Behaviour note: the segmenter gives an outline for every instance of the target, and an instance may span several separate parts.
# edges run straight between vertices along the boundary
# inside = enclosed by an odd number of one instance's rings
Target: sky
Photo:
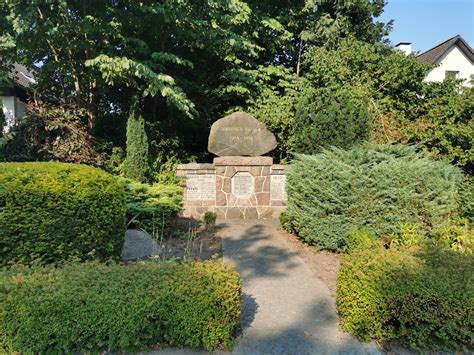
[[[389,19],[394,19],[393,29],[389,37],[392,44],[395,45],[400,42],[411,42],[413,51],[418,51],[423,52],[452,37],[459,34],[468,42],[471,47],[474,47],[474,0],[386,0],[387,4],[383,13],[378,20],[386,23]]]

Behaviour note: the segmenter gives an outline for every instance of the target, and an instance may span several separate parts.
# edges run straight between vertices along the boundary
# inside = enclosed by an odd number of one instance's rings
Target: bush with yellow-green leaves
[[[372,239],[370,235],[360,231],[354,239],[358,239],[359,246],[353,249],[351,254],[343,256],[337,282],[337,302],[342,328],[364,340],[375,339],[379,341],[398,339],[408,347],[423,350],[429,349],[442,350],[465,350],[474,348],[474,255],[469,249],[463,252],[441,245],[435,240],[427,240],[412,244],[413,238],[407,238],[406,245],[395,243],[390,247]]]
[[[125,228],[125,208],[124,185],[119,179],[99,169],[91,166],[60,163],[30,162],[26,163],[0,163],[0,236],[1,264],[38,262],[43,263],[54,263],[73,258],[82,260],[91,259],[103,260],[120,257],[123,248]]]
[[[0,277],[0,346],[0,352],[11,353],[56,353],[146,350],[157,343],[207,349],[228,348],[232,347],[234,331],[239,323],[241,283],[240,277],[234,269],[218,261],[189,263],[156,263],[152,262],[124,265],[93,262],[67,264],[60,268],[49,266],[28,268],[15,266],[4,270]]]

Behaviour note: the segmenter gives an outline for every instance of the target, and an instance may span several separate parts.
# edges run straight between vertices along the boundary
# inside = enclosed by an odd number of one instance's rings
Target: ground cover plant
[[[32,268],[15,267],[3,270],[1,277],[0,340],[0,351],[30,353],[72,352],[112,350],[134,351],[146,349],[155,344],[160,343],[211,350],[231,347],[233,340],[232,335],[239,321],[241,283],[238,274],[231,268],[219,262],[175,263],[141,263],[125,266],[117,264],[100,264],[96,262],[68,264],[61,268],[48,267]]]
[[[99,169],[83,165],[34,162],[36,163],[0,163],[0,248],[2,252],[1,265],[16,262],[23,263],[38,262],[45,263],[60,262],[71,258],[104,260],[121,257],[125,228],[125,203],[123,183],[117,178]]]
[[[417,349],[466,350],[474,346],[473,322],[474,318],[474,255],[470,252],[455,251],[430,241],[416,244],[388,247],[379,242],[372,242],[343,257],[337,279],[337,302],[342,328],[364,340],[375,339],[380,341],[398,339],[406,346]]]
[[[150,234],[163,236],[164,233],[169,233],[178,213],[182,207],[182,188],[176,185],[154,184],[144,184],[124,179],[125,185],[127,227],[141,228]]]
[[[298,155],[289,170],[287,183],[288,197],[288,207],[284,224],[304,240],[320,249],[336,251],[345,251],[350,231],[364,228],[379,236],[393,235],[402,224],[419,224],[421,231],[427,231],[434,226],[445,223],[456,216],[459,210],[458,189],[462,180],[462,175],[459,169],[444,162],[433,160],[417,152],[416,147],[389,144],[383,145],[365,144],[350,150],[334,148],[312,156]]]

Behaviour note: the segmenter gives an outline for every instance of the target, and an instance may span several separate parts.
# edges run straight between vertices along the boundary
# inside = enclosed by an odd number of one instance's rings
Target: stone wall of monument
[[[285,166],[273,164],[272,158],[264,156],[254,157],[231,156],[215,157],[213,164],[200,164],[194,163],[177,165],[177,175],[183,178],[184,196],[184,209],[183,213],[184,217],[201,218],[206,211],[215,211],[219,219],[254,219],[277,218],[286,207],[287,198],[285,188],[286,183]]]

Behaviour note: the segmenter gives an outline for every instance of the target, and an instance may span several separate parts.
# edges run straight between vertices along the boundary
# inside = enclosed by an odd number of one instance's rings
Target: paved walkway
[[[283,233],[279,232],[277,220],[225,220],[217,226],[218,232],[222,237],[223,245],[224,262],[235,265],[243,280],[242,333],[238,338],[232,354],[246,355],[315,354],[379,354],[380,352],[374,344],[361,342],[338,329],[335,301],[331,296],[325,284],[317,278],[293,249]],[[206,354],[188,349],[177,349],[169,348],[150,353],[160,355]],[[219,351],[215,354],[230,354]]]
[[[328,288],[317,278],[293,249],[283,234],[278,231],[278,220],[260,221],[243,221],[225,221],[219,225],[223,241],[224,261],[235,265],[243,280],[243,297],[242,320],[243,331],[233,352],[235,354],[379,354],[378,349],[371,343],[364,344],[338,329],[335,301],[330,295]]]

